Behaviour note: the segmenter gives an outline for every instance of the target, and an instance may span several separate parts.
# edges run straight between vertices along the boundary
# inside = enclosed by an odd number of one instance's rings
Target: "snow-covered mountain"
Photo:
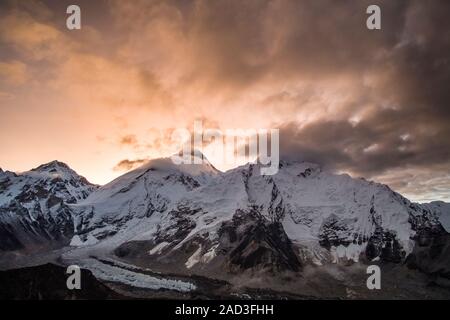
[[[56,161],[19,175],[8,172],[0,174],[0,233],[3,249],[15,249],[37,237],[43,237],[67,244],[69,237],[73,257],[79,252],[114,254],[126,260],[133,259],[163,270],[204,273],[221,271],[232,272],[244,270],[276,271],[281,270],[300,271],[305,264],[317,265],[376,260],[394,262],[412,261],[419,269],[430,258],[422,252],[444,254],[442,243],[448,241],[448,214],[441,209],[448,204],[419,205],[411,202],[384,185],[324,171],[317,165],[304,162],[281,162],[278,173],[273,176],[260,176],[258,164],[248,164],[223,173],[218,171],[204,158],[202,164],[175,165],[170,158],[153,160],[97,189],[65,165]],[[412,259],[419,249],[421,253],[420,259]],[[204,157],[197,151],[192,157]]]
[[[62,162],[53,161],[26,172],[17,174],[9,171],[0,171],[0,250],[13,250],[27,248],[33,248],[65,242],[73,236],[73,222],[72,211],[68,206],[85,198],[98,187],[93,185]]]
[[[189,165],[176,165],[168,158],[154,160],[118,178],[71,207],[75,214],[75,235],[71,242],[72,246],[88,246],[114,252],[123,258],[132,257],[158,264],[175,264],[189,270],[201,271],[219,266],[228,270],[254,269],[263,270],[300,270],[304,263],[320,265],[327,263],[379,260],[397,262],[405,261],[417,245],[430,246],[434,238],[446,232],[439,220],[440,214],[428,207],[412,203],[385,185],[322,171],[318,165],[303,162],[291,163],[281,162],[279,172],[273,176],[260,176],[257,164],[248,164],[223,173],[217,171],[204,159],[203,164]]]
[[[446,203],[442,201],[434,201],[434,202],[423,204],[421,206],[426,209],[433,213],[433,214],[439,218],[439,220],[446,231],[450,233],[450,203]]]

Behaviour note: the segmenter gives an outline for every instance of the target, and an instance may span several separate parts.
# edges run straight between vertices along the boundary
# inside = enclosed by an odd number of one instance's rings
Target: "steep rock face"
[[[450,279],[450,204],[442,202],[434,202],[418,205],[413,205],[422,208],[422,214],[411,219],[412,227],[416,232],[416,245],[411,255],[407,257],[407,265],[412,268],[416,268],[434,276],[439,276]]]
[[[299,271],[301,267],[301,263],[295,253],[292,244],[283,229],[282,225],[278,222],[272,222],[265,219],[254,208],[249,212],[237,212],[231,221],[224,222],[219,231],[219,244],[217,247],[217,251],[226,256],[228,265],[230,271],[240,271],[250,269],[277,272],[286,270]]]
[[[10,250],[23,249],[27,247],[37,247],[48,244],[63,243],[72,237],[74,230],[72,212],[68,205],[86,198],[86,197],[97,188],[63,163],[54,161],[26,172],[18,174],[10,172],[0,172],[0,250]]]

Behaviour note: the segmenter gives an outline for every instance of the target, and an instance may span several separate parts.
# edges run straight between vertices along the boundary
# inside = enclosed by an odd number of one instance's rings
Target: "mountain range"
[[[286,290],[284,276],[299,282],[314,270],[327,270],[329,276],[332,268],[350,274],[359,266],[377,264],[414,272],[445,288],[450,281],[450,204],[442,202],[423,204],[414,203],[382,184],[322,170],[319,165],[305,162],[280,162],[278,174],[271,176],[260,175],[259,164],[251,163],[223,172],[216,170],[200,152],[191,155],[202,158],[202,163],[176,165],[168,158],[154,159],[103,186],[93,185],[62,162],[54,161],[23,173],[16,173],[0,170],[0,266],[11,269],[11,257],[22,257],[16,268],[28,257],[44,256],[51,252],[63,264],[76,263],[92,271],[95,276],[104,281],[154,290],[163,288],[180,292],[194,290],[203,282],[188,280],[197,277],[229,282],[234,289],[240,285],[253,288],[264,286],[272,290]],[[294,294],[301,290],[296,287],[287,290]],[[314,296],[321,296],[320,292],[312,290]]]

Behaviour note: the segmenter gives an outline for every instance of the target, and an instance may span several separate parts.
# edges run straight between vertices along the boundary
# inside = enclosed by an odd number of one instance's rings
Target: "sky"
[[[64,162],[94,183],[103,184],[152,158],[170,155],[178,151],[179,144],[171,139],[171,133],[178,128],[192,129],[195,120],[201,120],[205,128],[232,129],[276,128],[280,130],[280,153],[282,159],[316,162],[327,169],[381,182],[415,201],[450,200],[450,36],[450,1],[378,0],[381,11],[381,30],[368,30],[366,8],[374,1],[286,0],[143,1],[99,0],[92,1],[38,0],[1,0],[0,8],[0,166],[3,170],[24,171],[56,159]],[[81,9],[82,30],[67,30],[66,25],[66,7],[76,3]],[[213,146],[204,153],[217,168],[225,170],[230,167],[214,158]]]

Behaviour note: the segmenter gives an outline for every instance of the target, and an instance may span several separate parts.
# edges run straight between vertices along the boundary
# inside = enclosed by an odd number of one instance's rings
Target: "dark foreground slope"
[[[47,264],[39,266],[24,268],[6,271],[0,271],[0,300],[37,300],[90,299],[120,299],[124,297],[116,293],[100,282],[94,277],[90,271],[81,269],[81,290],[71,290],[67,289],[66,282],[67,277],[66,268],[52,264]]]

